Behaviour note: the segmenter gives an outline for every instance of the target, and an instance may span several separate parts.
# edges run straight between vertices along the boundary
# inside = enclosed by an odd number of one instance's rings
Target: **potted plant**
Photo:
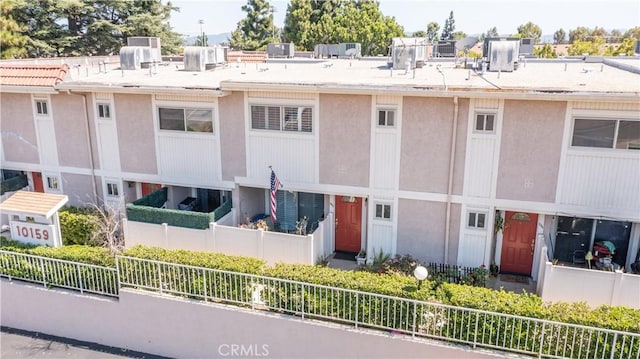
[[[357,262],[358,265],[361,266],[365,265],[366,261],[366,251],[363,249],[361,249],[355,258]]]
[[[490,272],[493,277],[497,277],[497,276],[499,273],[499,266],[494,262],[492,262],[490,266]]]

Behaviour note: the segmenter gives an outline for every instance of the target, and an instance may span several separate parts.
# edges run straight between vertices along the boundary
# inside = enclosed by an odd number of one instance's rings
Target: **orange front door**
[[[360,251],[361,247],[362,206],[362,198],[336,196],[335,247],[336,251],[342,251],[356,253]]]
[[[37,172],[32,172],[32,174],[34,190],[36,192],[44,193],[44,189],[42,177],[41,173]]]
[[[507,211],[505,215],[505,223],[503,231],[503,236],[500,266],[501,272],[525,275],[530,276],[531,272],[537,223],[537,214],[533,214]]]

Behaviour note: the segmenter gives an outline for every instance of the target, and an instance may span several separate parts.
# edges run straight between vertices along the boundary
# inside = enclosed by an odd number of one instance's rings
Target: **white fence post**
[[[216,247],[216,229],[217,225],[215,222],[211,222],[209,225],[209,229],[211,236],[211,244],[212,245],[208,246],[210,251],[215,252],[217,252]]]
[[[620,299],[620,294],[622,289],[623,281],[623,272],[620,270],[616,270],[615,273],[614,277],[614,281],[612,289],[610,303],[608,304],[614,306],[619,305]]]
[[[164,247],[165,249],[169,249],[169,241],[168,228],[168,224],[166,223],[162,223],[163,229],[164,243]]]
[[[551,262],[545,262],[544,264],[545,268],[544,270],[543,281],[539,295],[544,301],[544,293],[546,292],[548,293],[547,289],[549,286],[549,282],[553,280],[553,276],[554,266]]]
[[[309,259],[309,263],[310,265],[314,265],[316,264],[315,261],[316,260],[314,256],[315,252],[314,239],[314,235],[312,234],[308,235],[307,234],[308,242],[310,244],[309,253],[310,257]]]
[[[131,246],[127,245],[127,238],[129,238],[128,221],[129,220],[125,217],[121,220],[123,231],[124,240],[125,248],[129,248]]]
[[[258,257],[263,260],[265,260],[264,255],[264,230],[259,228],[256,234],[258,238],[257,243],[258,247],[257,249]]]

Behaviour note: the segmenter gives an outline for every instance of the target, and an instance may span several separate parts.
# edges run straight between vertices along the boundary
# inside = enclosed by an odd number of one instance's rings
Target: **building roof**
[[[17,191],[17,192],[0,204],[0,212],[7,214],[22,214],[40,216],[47,218],[49,218],[65,204],[68,202],[68,196],[64,195],[25,191]]]
[[[464,96],[563,100],[574,99],[640,101],[640,58],[604,58],[524,59],[515,72],[479,72],[464,66],[464,59],[429,58],[423,67],[414,71],[390,70],[387,65],[387,57],[377,57],[357,59],[269,59],[262,63],[252,63],[263,60],[252,54],[245,59],[231,61],[212,70],[201,72],[185,71],[181,62],[165,62],[153,69],[121,70],[116,57],[107,62],[106,72],[90,68],[86,58],[78,63],[76,71],[70,71],[64,80],[55,86],[55,90],[126,92],[145,93],[195,93],[210,95],[223,95],[228,91],[249,89],[262,90],[302,91],[325,93],[379,93],[421,96]]]
[[[10,64],[0,64],[0,86],[25,86],[52,87],[65,80],[69,67],[65,64],[60,65]]]

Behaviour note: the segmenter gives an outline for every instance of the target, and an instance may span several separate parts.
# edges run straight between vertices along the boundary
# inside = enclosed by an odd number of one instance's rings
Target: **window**
[[[98,113],[98,117],[102,119],[110,119],[110,108],[109,104],[99,104],[97,105]]]
[[[389,204],[379,204],[379,203],[375,205],[375,218],[380,219],[391,219],[391,205]]]
[[[382,110],[378,110],[378,126],[385,127],[394,127],[395,125],[395,110],[388,110],[384,109]]]
[[[119,195],[118,184],[116,183],[112,183],[108,182],[106,183],[107,189],[107,195],[113,197],[118,197]]]
[[[470,212],[468,214],[468,219],[467,226],[470,228],[476,228],[481,229],[485,228],[486,224],[486,213]]]
[[[47,176],[46,178],[47,184],[47,188],[52,191],[58,191],[60,190],[59,185],[59,181],[57,176]]]
[[[184,108],[159,108],[159,125],[161,130],[189,132],[213,133],[213,123],[212,110],[208,109]]]
[[[475,128],[475,132],[494,132],[495,114],[481,113],[477,113],[476,116]]]
[[[48,115],[48,110],[47,101],[45,100],[37,100],[35,101],[36,107],[36,113],[39,115]]]
[[[640,150],[640,121],[624,120],[596,119],[589,119],[575,118],[572,138],[572,146],[577,147],[584,147],[607,148],[625,149]]]
[[[295,132],[312,132],[312,107],[280,106],[251,105],[251,129]]]

